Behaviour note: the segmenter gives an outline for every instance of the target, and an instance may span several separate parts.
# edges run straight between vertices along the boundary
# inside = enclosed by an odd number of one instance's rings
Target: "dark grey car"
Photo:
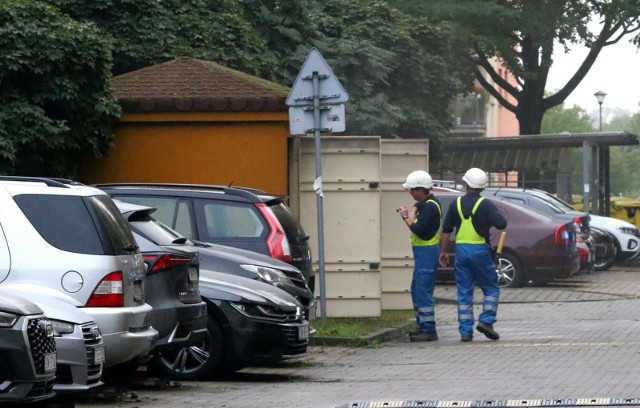
[[[258,252],[293,265],[301,271],[312,291],[315,283],[309,239],[303,228],[285,204],[287,197],[270,195],[256,189],[249,188],[208,185],[141,183],[96,184],[96,186],[118,200],[156,208],[155,218],[181,234],[193,240],[223,245]]]
[[[302,304],[304,313],[307,318],[314,315],[315,305],[313,294],[300,270],[289,264],[258,253],[236,248],[194,241],[188,239],[157,220],[151,215],[156,209],[149,207],[126,203],[116,200],[116,204],[134,232],[162,247],[186,251],[198,251],[200,255],[200,269],[234,275],[259,280],[277,287],[287,292]]]
[[[53,388],[56,368],[56,348],[53,327],[39,307],[23,298],[10,293],[10,292],[0,288],[0,404],[33,402],[47,399],[54,396]]]

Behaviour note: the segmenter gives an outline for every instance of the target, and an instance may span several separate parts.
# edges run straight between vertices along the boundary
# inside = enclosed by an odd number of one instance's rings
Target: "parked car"
[[[179,251],[170,248],[166,249],[158,246],[147,240],[141,238],[134,233],[135,240],[139,246],[147,267],[147,275],[145,283],[145,294],[146,300],[153,308],[150,319],[150,323],[159,333],[159,338],[150,354],[151,359],[158,359],[162,353],[169,353],[177,349],[182,349],[201,342],[207,333],[207,306],[200,296],[199,285],[199,256],[197,252]]]
[[[483,194],[487,199],[491,200],[507,219],[508,224],[505,230],[507,234],[502,253],[497,258],[497,270],[500,287],[520,287],[529,282],[540,283],[568,277],[576,273],[580,267],[580,260],[576,245],[576,233],[574,221],[559,220],[525,207],[516,205],[501,197]],[[441,188],[434,188],[433,193],[441,201],[444,212],[448,211],[450,203],[463,194],[459,191]],[[453,267],[439,268],[437,277],[441,280],[453,280]],[[499,238],[499,230],[491,236],[491,245],[496,248]]]
[[[81,309],[99,325],[105,346],[105,371],[109,369],[126,372],[136,365],[139,358],[147,354],[154,346],[158,333],[149,323],[152,307],[145,302],[144,291],[145,268],[143,260],[128,225],[109,196],[100,190],[82,185],[76,185],[51,179],[0,176],[0,226],[3,232],[0,237],[0,286],[10,290],[16,288],[36,293],[43,293]]]
[[[128,183],[95,185],[118,200],[157,208],[155,218],[190,239],[258,252],[293,265],[301,271],[312,291],[315,285],[314,273],[312,266],[309,237],[285,204],[287,197],[268,195],[257,189],[210,185],[129,183]]]
[[[596,248],[595,270],[606,270],[613,264],[614,260],[634,259],[640,255],[640,240],[637,229],[634,225],[625,221],[591,214],[589,222],[589,228],[594,228],[598,231],[603,231],[609,234],[592,234],[596,238],[601,238],[595,242]],[[547,214],[565,214],[569,216],[583,214],[556,196],[543,190],[514,188],[488,188],[487,193],[503,196],[524,205],[530,206]],[[616,250],[612,251],[610,246],[612,237]]]
[[[152,373],[178,380],[189,380],[206,379],[235,371],[246,366],[276,362],[286,358],[298,357],[306,354],[309,336],[309,323],[304,317],[301,304],[286,292],[272,285],[252,279],[205,270],[201,270],[199,285],[202,297],[207,302],[207,331],[204,337],[195,344],[166,348],[155,355],[148,365],[148,370]],[[136,233],[136,237],[142,248],[153,246],[151,242]]]
[[[315,315],[315,307],[314,296],[301,272],[294,266],[259,253],[227,246],[191,241],[154,218],[155,208],[122,202],[116,199],[116,204],[129,224],[134,234],[139,234],[155,244],[167,250],[174,251],[198,251],[200,269],[231,274],[259,280],[273,285],[287,292],[299,301],[303,307],[303,312],[307,319]]]
[[[40,308],[33,303],[4,289],[0,289],[0,404],[13,404],[42,401],[55,396],[53,389],[56,367],[56,348],[53,327]]]
[[[99,327],[92,318],[81,309],[49,295],[49,290],[38,293],[18,287],[12,287],[12,293],[31,299],[44,313],[52,325],[57,352],[56,373],[54,388],[56,396],[69,396],[91,392],[103,385],[101,380],[103,367],[105,359],[105,347]]]

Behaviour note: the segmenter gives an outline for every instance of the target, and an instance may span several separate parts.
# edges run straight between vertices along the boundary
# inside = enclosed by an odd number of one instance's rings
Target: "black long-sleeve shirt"
[[[485,198],[478,207],[475,214],[472,218],[472,222],[475,229],[478,234],[486,239],[488,243],[490,239],[489,234],[490,227],[494,227],[501,230],[507,227],[507,222],[505,217],[501,214],[493,203],[489,199]],[[452,201],[445,217],[442,230],[446,233],[451,233],[454,229],[459,230],[461,223],[461,219],[457,207],[457,199]],[[467,192],[461,199],[461,206],[464,217],[468,217],[471,214],[477,200],[481,198],[480,194],[476,192]]]

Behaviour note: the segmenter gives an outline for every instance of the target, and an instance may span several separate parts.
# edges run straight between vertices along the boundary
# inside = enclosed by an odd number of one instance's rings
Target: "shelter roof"
[[[568,133],[545,135],[530,135],[507,137],[463,137],[447,138],[442,141],[439,157],[435,159],[430,167],[438,171],[465,171],[471,167],[478,167],[490,172],[499,172],[535,169],[544,170],[559,170],[562,161],[570,159],[568,149],[582,147],[586,144],[595,147],[603,147],[625,145],[639,145],[638,136],[625,132],[601,132],[597,133],[584,133],[574,134]]]
[[[190,58],[177,58],[177,59],[120,75],[112,78],[112,84],[116,92],[116,96],[124,111],[128,113],[141,112],[208,112],[223,111],[227,112],[288,111],[285,102],[289,92],[289,88],[218,64],[214,62]]]

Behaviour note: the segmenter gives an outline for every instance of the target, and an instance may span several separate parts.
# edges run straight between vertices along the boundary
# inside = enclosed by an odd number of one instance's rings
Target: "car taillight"
[[[576,241],[576,236],[574,231],[569,230],[566,224],[564,224],[557,227],[555,231],[555,236],[554,243],[558,245],[563,245],[572,243]]]
[[[101,281],[91,295],[86,305],[88,307],[120,307],[124,306],[123,280],[122,271],[117,271],[111,273],[104,278]]]
[[[258,203],[256,205],[268,224],[270,231],[266,241],[268,250],[271,257],[287,262],[292,262],[292,257],[289,243],[284,230],[282,226],[273,213],[264,203]]]
[[[588,232],[588,223],[586,219],[580,216],[574,218],[574,224],[576,231],[580,231],[585,233]]]
[[[147,274],[154,272],[177,265],[189,264],[192,261],[188,258],[178,257],[173,256],[170,254],[164,254],[158,257],[157,255],[143,255],[144,261],[148,263],[150,267],[147,272]]]

